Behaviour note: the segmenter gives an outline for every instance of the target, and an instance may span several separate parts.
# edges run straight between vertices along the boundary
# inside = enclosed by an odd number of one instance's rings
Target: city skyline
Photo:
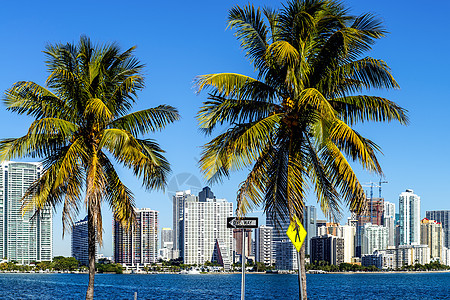
[[[127,170],[119,170],[119,174],[135,194],[137,207],[149,207],[160,212],[161,227],[171,227],[172,202],[170,197],[178,190],[206,186],[197,167],[202,145],[206,140],[199,132],[194,118],[201,103],[206,99],[206,95],[196,95],[192,87],[195,76],[214,72],[233,71],[253,75],[252,68],[244,56],[231,30],[225,30],[228,11],[231,6],[247,4],[244,0],[240,1],[210,3],[206,1],[182,3],[173,11],[169,3],[143,3],[137,14],[132,7],[124,9],[134,16],[137,30],[131,33],[119,24],[112,24],[106,29],[103,25],[108,15],[113,12],[114,4],[107,8],[104,16],[92,16],[75,8],[67,16],[57,13],[61,6],[60,2],[49,2],[47,8],[54,17],[52,21],[37,22],[36,17],[45,9],[37,2],[21,8],[21,16],[6,16],[1,20],[2,28],[9,28],[1,33],[4,40],[9,41],[16,46],[2,49],[3,67],[0,76],[0,90],[4,91],[15,82],[21,80],[33,80],[42,84],[48,75],[45,71],[43,49],[47,43],[77,41],[82,33],[89,36],[96,42],[117,42],[124,49],[137,44],[137,57],[147,65],[147,87],[139,95],[142,101],[135,109],[139,109],[163,102],[178,107],[183,119],[170,127],[162,134],[153,135],[167,151],[167,156],[173,170],[166,193],[157,192],[147,193]],[[415,190],[422,198],[422,219],[424,211],[450,209],[443,188],[448,178],[442,171],[449,167],[450,162],[442,158],[450,142],[440,137],[442,128],[446,128],[444,114],[446,107],[435,112],[423,99],[428,99],[430,90],[434,99],[445,99],[445,92],[433,87],[445,86],[447,80],[439,63],[446,47],[439,47],[433,51],[435,63],[428,64],[427,69],[417,68],[411,62],[417,57],[423,57],[423,50],[416,46],[413,37],[420,34],[426,43],[436,40],[444,34],[444,13],[450,5],[446,2],[434,16],[422,16],[420,9],[412,3],[404,1],[379,1],[370,4],[354,0],[345,2],[355,14],[370,11],[383,18],[385,27],[390,33],[376,45],[369,55],[386,60],[391,67],[394,75],[402,89],[398,91],[372,91],[395,101],[409,110],[412,125],[405,127],[394,124],[372,124],[356,128],[381,146],[384,154],[380,159],[388,184],[383,185],[383,198],[398,205],[398,193],[408,188]],[[23,136],[32,118],[12,115],[3,108],[0,112],[0,138]],[[54,255],[70,256],[70,233],[62,241],[61,206],[54,215]],[[182,31],[176,44],[156,29],[168,16],[169,11],[173,12],[172,18],[184,21]],[[217,194],[235,204],[236,190],[244,175],[237,172],[229,181],[211,186]],[[104,206],[104,247],[98,250],[108,256],[112,255],[112,217],[108,208]],[[361,183],[380,180],[355,167]],[[281,8],[281,1],[260,1],[257,5]],[[92,21],[71,23],[64,20],[73,18],[78,14]],[[413,21],[420,16],[424,24],[434,24],[437,30],[430,30],[431,25],[423,26]],[[18,4],[7,3],[5,8],[10,11],[18,10]],[[168,30],[179,29],[180,23],[168,24]],[[307,204],[317,206],[315,199],[310,197]],[[415,147],[399,147],[402,142],[409,143]],[[98,9],[102,3],[94,3],[91,11]],[[58,21],[65,25],[58,28],[52,25]],[[156,41],[164,42],[166,47],[159,47]],[[178,72],[174,72],[173,66],[179,66]],[[82,218],[86,212],[80,212],[78,218]],[[256,213],[260,218],[265,220],[261,213]],[[25,33],[30,39],[23,40]],[[432,125],[439,130],[430,130]],[[434,76],[424,76],[422,72],[429,74]],[[318,219],[322,216],[318,208]],[[203,32],[198,33],[199,26]],[[178,178],[182,174],[189,175]]]

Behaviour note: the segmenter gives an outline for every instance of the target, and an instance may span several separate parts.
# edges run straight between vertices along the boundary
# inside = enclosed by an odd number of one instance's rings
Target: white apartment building
[[[22,204],[22,198],[31,184],[39,178],[43,171],[42,163],[14,162],[9,161],[0,164],[0,253],[1,257],[27,264],[33,261],[49,261],[53,259],[52,246],[52,212],[51,208],[42,209],[39,214],[33,217],[35,211],[32,210],[22,214],[21,208]]]
[[[212,199],[206,198],[204,202],[198,201],[197,197],[189,197],[184,202],[184,212],[182,218],[183,243],[181,244],[182,256],[185,264],[203,264],[207,261],[211,261],[216,260],[223,263],[225,270],[229,269],[231,266],[233,238],[232,229],[227,228],[227,217],[233,216],[233,204],[223,199]]]
[[[355,257],[355,242],[356,226],[344,225],[340,227],[343,229],[341,231],[342,235],[338,237],[340,237],[344,239],[344,262],[346,263],[350,263],[352,262],[352,258]]]
[[[255,230],[256,246],[256,261],[263,263],[267,266],[274,264],[273,255],[273,242],[272,238],[273,232],[273,228],[265,225],[261,225]]]
[[[363,229],[362,240],[362,254],[372,254],[376,250],[383,250],[387,249],[388,243],[388,228],[381,226],[377,225],[373,225],[370,223],[366,223]]]
[[[192,194],[190,190],[184,191],[178,191],[173,197],[173,250],[178,250],[183,257],[182,249],[183,251],[183,242],[184,232],[183,234],[184,203],[187,201],[198,201],[198,197]]]
[[[400,224],[399,233],[399,245],[416,245],[420,244],[420,197],[414,194],[413,190],[409,189],[399,195],[399,220]]]
[[[450,266],[450,249],[443,247],[442,250],[442,255],[440,259],[440,263],[445,265]]]
[[[417,263],[422,264],[426,264],[430,263],[430,248],[426,245],[400,245],[397,250],[398,250],[397,255],[397,267],[400,268],[407,265],[413,265]]]
[[[388,246],[395,246],[395,204],[387,201],[384,202],[383,222],[383,226],[387,228],[388,228]]]

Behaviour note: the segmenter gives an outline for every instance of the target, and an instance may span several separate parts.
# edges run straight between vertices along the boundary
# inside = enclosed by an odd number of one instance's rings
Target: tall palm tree
[[[387,64],[379,59],[362,56],[376,40],[386,35],[381,22],[371,15],[351,16],[340,2],[317,0],[291,0],[279,10],[254,8],[253,4],[243,7],[235,6],[229,12],[229,27],[236,30],[236,36],[257,73],[257,78],[233,73],[222,73],[202,75],[197,78],[198,91],[208,90],[209,94],[198,114],[199,126],[209,136],[218,128],[228,128],[204,146],[200,164],[206,178],[212,182],[220,181],[235,170],[249,170],[249,174],[240,186],[238,193],[238,213],[243,215],[253,208],[262,205],[266,213],[279,222],[285,218],[302,220],[308,188],[312,187],[320,207],[327,217],[339,219],[342,204],[348,205],[351,211],[360,212],[365,208],[365,194],[348,160],[360,163],[365,169],[378,174],[383,174],[376,155],[380,149],[375,143],[361,135],[352,128],[355,124],[367,122],[396,121],[407,125],[408,119],[405,110],[393,102],[385,98],[364,94],[371,88],[399,88]],[[306,277],[302,271],[302,288],[306,296]],[[301,257],[302,268],[304,271],[304,248]]]
[[[105,201],[112,210],[114,218],[127,228],[135,221],[135,205],[132,192],[121,181],[115,169],[114,161],[132,170],[143,182],[143,186],[148,189],[164,189],[170,165],[163,155],[164,152],[154,140],[137,138],[142,135],[161,130],[168,124],[180,119],[177,110],[171,106],[163,105],[127,114],[137,99],[137,92],[144,87],[143,66],[133,55],[134,47],[122,52],[116,44],[93,45],[88,37],[81,37],[78,44],[61,44],[49,45],[44,52],[47,57],[46,65],[50,74],[46,82],[47,88],[30,81],[17,82],[5,92],[4,102],[8,110],[21,114],[32,115],[35,119],[24,137],[5,139],[0,142],[0,159],[5,160],[21,157],[42,158],[44,167],[42,175],[28,190],[23,199],[23,210],[39,210],[62,205],[62,219],[64,229],[68,229],[81,208],[86,208],[88,215],[89,283],[85,299],[93,299],[95,268],[95,242],[102,242],[102,222],[101,205]]]

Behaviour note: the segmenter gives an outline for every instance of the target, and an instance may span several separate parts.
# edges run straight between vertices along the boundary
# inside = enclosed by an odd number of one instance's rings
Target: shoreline
[[[320,275],[325,274],[405,274],[412,273],[410,274],[425,273],[450,273],[450,270],[430,270],[426,271],[377,271],[357,272],[353,272],[349,271],[343,272],[335,272],[315,273],[310,273],[306,272],[307,274],[311,274],[316,275],[316,274]]]
[[[432,273],[450,273],[450,270],[430,270],[428,271],[379,271],[357,272],[333,272],[315,273],[311,273],[305,272],[309,275],[339,274],[347,275],[356,274],[409,274]],[[180,275],[231,275],[238,275],[243,274],[240,272],[208,272],[197,274],[183,274],[172,272],[160,272],[138,273],[131,273],[125,272],[121,274],[118,274],[110,272],[104,272],[102,273],[96,273],[96,275],[102,274],[125,275],[159,275],[163,274]],[[4,271],[0,271],[0,274],[89,274],[86,272],[24,272],[10,271],[12,272]],[[246,272],[246,275],[252,274],[261,275],[297,275],[297,272],[283,273],[277,273],[253,272]]]

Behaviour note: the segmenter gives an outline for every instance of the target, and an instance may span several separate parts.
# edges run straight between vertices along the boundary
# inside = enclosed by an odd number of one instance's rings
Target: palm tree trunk
[[[303,300],[307,300],[306,277],[305,258],[305,245],[303,242],[300,253],[300,259],[301,277],[301,287],[303,291]]]
[[[88,245],[89,267],[89,279],[88,288],[86,294],[86,300],[93,300],[94,296],[94,287],[95,267],[95,261],[96,249],[95,245],[96,241],[96,236],[94,218],[91,209],[90,205],[88,205]]]

